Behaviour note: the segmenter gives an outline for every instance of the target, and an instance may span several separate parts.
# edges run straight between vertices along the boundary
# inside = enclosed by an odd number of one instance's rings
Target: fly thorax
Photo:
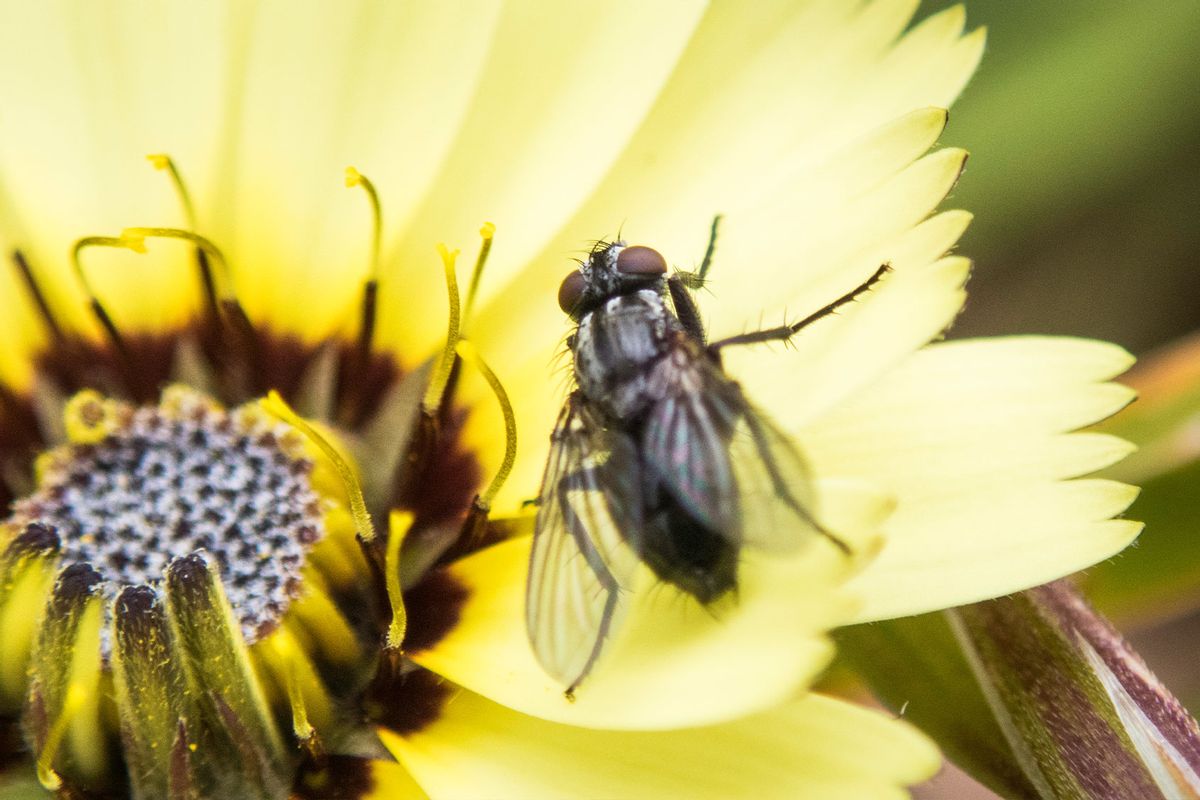
[[[628,419],[638,414],[654,398],[647,393],[647,380],[656,363],[666,355],[669,336],[679,325],[668,311],[661,295],[654,290],[646,289],[632,294],[613,297],[581,319],[574,343],[575,376],[581,392],[608,414],[616,419]]]

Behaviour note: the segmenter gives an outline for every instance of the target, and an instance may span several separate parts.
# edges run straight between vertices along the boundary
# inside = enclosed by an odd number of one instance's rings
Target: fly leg
[[[853,550],[847,542],[821,525],[803,504],[796,499],[774,460],[766,456],[763,462],[768,471],[776,495],[794,511],[796,515],[827,539],[846,556],[853,556]],[[744,417],[751,434],[760,453],[770,453],[771,446],[767,432],[759,419],[753,414],[749,414]]]
[[[711,225],[709,241],[706,250],[702,263],[696,274],[698,281],[702,284],[712,263],[718,234],[719,225],[722,218],[720,214],[713,217]]]
[[[775,341],[786,341],[802,329],[834,313],[843,306],[854,301],[874,287],[892,268],[886,263],[878,268],[873,275],[853,290],[838,298],[796,323],[737,335],[716,341],[708,345],[709,353],[715,358],[719,358],[719,351],[727,346],[752,344]]]
[[[703,346],[707,339],[697,306],[691,293],[702,286],[713,261],[721,216],[717,214],[712,221],[709,240],[702,263],[696,272],[676,272],[667,279],[667,285],[676,314],[686,333],[695,341]]]
[[[677,317],[687,335],[694,341],[704,347],[706,336],[697,306],[689,288],[689,279],[684,274],[676,273],[667,279],[667,285]]]

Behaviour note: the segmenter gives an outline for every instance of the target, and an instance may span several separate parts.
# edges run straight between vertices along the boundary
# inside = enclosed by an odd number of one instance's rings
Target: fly
[[[697,273],[668,273],[665,257],[650,247],[601,242],[559,288],[558,304],[578,325],[568,339],[576,384],[558,417],[540,490],[527,589],[526,623],[535,654],[547,672],[567,685],[568,699],[592,669],[623,610],[622,595],[643,563],[660,579],[708,605],[735,589],[741,547],[788,551],[817,534],[849,554],[849,547],[812,517],[811,481],[805,462],[792,442],[747,399],[740,386],[723,371],[719,353],[727,346],[785,340],[871,289],[890,268],[885,264],[860,286],[796,323],[708,342],[692,292],[702,285],[713,256],[719,218],[715,220],[705,258]]]

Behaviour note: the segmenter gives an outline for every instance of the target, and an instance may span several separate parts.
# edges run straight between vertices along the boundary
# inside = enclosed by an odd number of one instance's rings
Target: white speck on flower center
[[[194,400],[177,409],[123,406],[113,429],[94,443],[71,444],[50,452],[35,492],[17,501],[10,522],[20,529],[33,522],[52,527],[61,541],[62,564],[88,563],[107,581],[106,593],[114,596],[122,585],[160,584],[168,564],[175,558],[201,550],[218,565],[226,593],[248,643],[275,626],[300,588],[300,573],[308,549],[323,535],[322,504],[310,481],[313,464],[298,449],[295,430],[276,421]]]

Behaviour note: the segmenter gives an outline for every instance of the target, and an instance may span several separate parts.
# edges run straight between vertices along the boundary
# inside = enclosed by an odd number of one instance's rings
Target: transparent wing
[[[812,481],[807,465],[795,444],[772,422],[747,401],[740,387],[707,358],[680,359],[661,377],[671,388],[650,412],[646,423],[642,454],[653,485],[663,484],[688,513],[732,542],[777,551],[791,551],[815,533],[839,542],[837,538],[823,529],[815,518]]]
[[[627,542],[640,536],[642,507],[637,453],[630,439],[622,433],[607,431],[595,421],[578,395],[572,395],[562,412],[551,438],[551,450],[541,488],[527,587],[526,622],[533,649],[544,670],[567,685],[568,694],[585,678],[600,654],[603,643],[623,615],[622,588],[628,588],[636,574],[639,561]]]
[[[814,535],[822,535],[844,548],[840,540],[821,526],[815,515],[815,497],[810,470],[798,448],[771,420],[746,402],[730,441],[729,452],[741,501],[742,542],[771,551],[792,551]]]
[[[710,529],[738,542],[740,532],[739,489],[729,450],[729,442],[742,414],[741,395],[734,384],[714,369],[710,370],[706,359],[666,359],[657,377],[671,387],[649,412],[645,423],[642,447],[648,482],[655,487],[662,485],[689,514]]]

